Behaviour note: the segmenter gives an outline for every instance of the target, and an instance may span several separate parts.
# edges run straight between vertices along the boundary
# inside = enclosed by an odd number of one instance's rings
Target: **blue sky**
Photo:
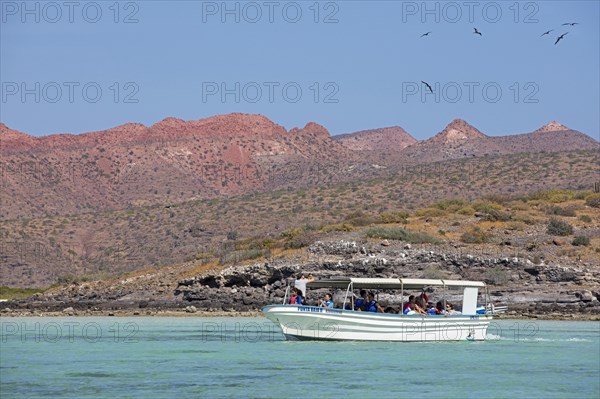
[[[188,120],[233,112],[260,113],[289,129],[315,120],[335,134],[399,124],[419,140],[434,135],[454,118],[461,117],[491,136],[529,132],[554,119],[599,139],[600,125],[600,10],[599,1],[479,2],[344,1],[334,2],[273,1],[239,2],[186,1],[90,2],[77,2],[70,8],[62,2],[26,2],[0,0],[0,76],[2,84],[0,120],[12,128],[32,134],[77,133],[107,129],[130,121],[150,125],[170,116]],[[435,94],[428,94],[422,80],[433,86]],[[556,46],[553,41],[564,32],[570,32]],[[539,37],[548,29],[555,29],[550,35]],[[574,26],[560,26],[566,22],[579,22]],[[472,33],[475,26],[484,36]]]

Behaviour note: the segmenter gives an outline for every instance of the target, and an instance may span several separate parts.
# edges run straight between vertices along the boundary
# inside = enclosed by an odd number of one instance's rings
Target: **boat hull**
[[[487,328],[492,319],[492,315],[443,315],[435,316],[386,314],[337,309],[329,309],[311,306],[293,305],[270,305],[261,309],[266,317],[280,327],[287,340],[347,340],[370,341],[399,341],[403,342],[420,341],[478,341],[485,340]]]

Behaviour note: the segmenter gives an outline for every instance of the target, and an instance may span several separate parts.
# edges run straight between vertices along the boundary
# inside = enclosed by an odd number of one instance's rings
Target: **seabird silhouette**
[[[426,82],[425,81],[421,81],[422,83],[426,85],[427,89],[428,88],[431,93],[433,93],[432,87]]]
[[[479,34],[481,37],[482,35],[483,34],[476,29],[478,28],[474,28],[473,27],[474,31],[473,33],[475,34]]]
[[[549,30],[543,33],[540,37],[545,36],[543,35],[548,35],[555,29],[550,29],[552,30]]]
[[[428,36],[431,32],[432,33],[430,30],[429,32],[422,34],[420,37]]]
[[[580,23],[574,22],[572,23],[563,23],[562,26],[566,26],[568,25],[573,26],[578,24]]]
[[[565,35],[569,33],[570,32],[567,32],[559,36],[556,40],[554,44],[556,45],[560,40],[564,38]]]

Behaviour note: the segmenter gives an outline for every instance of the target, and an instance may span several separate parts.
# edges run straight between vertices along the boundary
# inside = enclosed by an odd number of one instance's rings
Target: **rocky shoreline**
[[[485,281],[488,285],[489,295],[494,304],[508,305],[509,311],[496,317],[512,319],[600,320],[600,274],[598,265],[580,264],[561,266],[554,264],[535,264],[524,258],[500,258],[477,256],[436,247],[434,251],[424,247],[416,248],[403,242],[338,240],[315,243],[308,248],[308,258],[285,257],[246,265],[231,266],[220,270],[208,270],[193,277],[180,278],[177,270],[167,268],[143,275],[107,282],[93,282],[74,284],[45,292],[23,300],[14,300],[0,303],[1,317],[26,316],[191,316],[199,317],[224,316],[258,316],[263,305],[283,302],[286,286],[292,283],[299,273],[311,273],[320,279],[343,276],[431,278],[459,279]],[[381,292],[380,303],[385,306],[399,306],[399,296]],[[343,293],[334,291],[334,301],[343,302]],[[429,297],[437,298],[442,294],[431,289]],[[309,295],[309,303],[317,297]],[[454,297],[450,293],[448,299],[452,301]]]

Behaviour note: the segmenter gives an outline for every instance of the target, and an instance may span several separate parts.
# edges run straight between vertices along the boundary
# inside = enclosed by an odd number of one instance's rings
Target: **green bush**
[[[376,223],[380,220],[370,215],[368,215],[360,211],[356,211],[346,216],[345,220],[349,223],[354,226],[365,226]]]
[[[349,224],[343,223],[345,224],[331,224],[322,226],[320,230],[325,233],[334,231],[338,231],[347,232],[352,231],[353,227]]]
[[[574,199],[581,200],[586,198],[591,192],[589,191],[580,191],[575,194]]]
[[[297,249],[302,248],[308,246],[317,240],[318,234],[317,232],[302,232],[302,233],[289,238],[285,241],[284,245],[284,249]]]
[[[16,288],[5,286],[0,286],[0,299],[24,299],[30,297],[35,294],[45,291],[44,289],[32,288]]]
[[[389,223],[401,223],[405,224],[407,223],[407,219],[410,215],[406,212],[386,212],[381,214],[380,213],[379,220],[380,218],[380,223],[388,224]]]
[[[415,212],[415,216],[420,217],[442,217],[447,215],[447,211],[437,208],[422,208],[424,209],[420,209]]]
[[[579,215],[579,220],[580,220],[586,223],[590,223],[592,222],[592,218],[590,216],[586,215],[581,215],[580,217]]]
[[[238,236],[238,232],[236,231],[231,231],[227,233],[227,239],[232,241],[236,240]]]
[[[499,210],[494,209],[490,209],[482,213],[484,214],[482,219],[484,220],[491,221],[508,221],[512,219],[512,214],[508,212],[504,212]]]
[[[573,234],[573,227],[569,223],[554,218],[550,220],[550,221],[547,227],[547,233],[552,235],[563,236],[567,236]]]
[[[462,242],[467,243],[475,244],[479,244],[486,243],[490,241],[491,236],[483,231],[478,227],[474,227],[463,233],[460,238]]]
[[[281,237],[289,240],[294,238],[302,234],[303,230],[299,228],[291,228],[281,233]]]
[[[571,207],[567,207],[563,208],[559,206],[553,205],[545,208],[545,213],[549,215],[553,215],[571,217],[575,217],[576,215],[575,210]]]
[[[70,274],[58,276],[56,282],[60,285],[64,285],[79,284],[85,282],[107,280],[111,275],[106,272],[98,272],[96,273],[80,275],[74,275]]]
[[[473,205],[473,208],[478,212],[484,213],[488,213],[495,210],[499,212],[502,208],[502,206],[498,204],[490,202],[478,202]]]
[[[415,232],[400,228],[385,228],[379,227],[368,229],[366,232],[367,237],[374,238],[388,239],[405,241],[411,243],[432,243],[437,244],[441,241],[423,232]]]
[[[527,225],[532,225],[536,224],[536,220],[530,215],[526,213],[520,212],[522,213],[517,213],[513,218],[514,221],[521,222]]]
[[[583,236],[576,236],[572,243],[573,246],[588,246],[590,245],[590,241],[589,237]]]
[[[246,250],[227,252],[220,257],[220,264],[235,263],[240,262],[246,260],[251,260],[256,259],[262,257],[267,257],[271,254],[269,250],[251,249]]]
[[[538,192],[530,195],[528,199],[531,200],[540,200],[548,202],[557,203],[564,202],[574,198],[574,194],[572,191],[568,190],[553,189],[548,191]]]
[[[596,194],[592,194],[586,197],[586,205],[596,208],[600,208],[600,193]]]
[[[460,209],[455,213],[457,213],[461,215],[465,215],[470,216],[474,214],[475,212],[475,211],[472,207],[468,206]]]

